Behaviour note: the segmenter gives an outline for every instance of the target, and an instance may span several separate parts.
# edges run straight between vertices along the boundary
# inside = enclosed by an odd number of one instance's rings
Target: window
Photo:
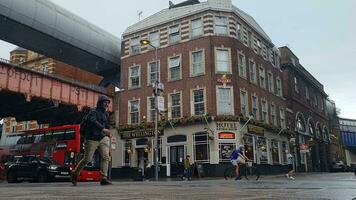
[[[283,109],[281,107],[280,110],[280,124],[281,128],[285,128],[286,127],[285,120],[285,113]]]
[[[178,80],[181,79],[181,59],[179,55],[178,57],[174,57],[169,59],[169,80],[172,81]]]
[[[215,34],[220,35],[227,35],[228,33],[228,22],[227,17],[223,17],[217,16],[215,18]]]
[[[160,65],[159,67],[159,62],[152,62],[148,64],[148,85],[153,85],[156,81],[157,79],[159,83],[160,77],[159,71]],[[158,67],[157,65],[158,63]]]
[[[268,88],[269,92],[274,93],[274,81],[272,72],[268,72]]]
[[[133,101],[129,101],[129,124],[135,124],[139,123],[139,113],[140,107],[139,100],[131,100]]]
[[[249,63],[249,78],[250,82],[255,83],[257,83],[256,76],[256,69],[255,64],[254,62],[250,60]]]
[[[317,107],[318,105],[317,97],[318,96],[314,95],[314,107]]]
[[[204,89],[196,89],[198,90],[193,90],[193,115],[204,115],[205,113],[205,104]]]
[[[139,37],[131,39],[130,44],[131,54],[134,54],[132,55],[140,53],[140,44]]]
[[[294,80],[295,92],[299,93],[299,87],[298,78],[296,77],[294,77]]]
[[[304,121],[299,115],[296,122],[297,130],[299,132],[306,132],[306,129]]]
[[[259,81],[260,87],[265,88],[266,88],[266,81],[265,74],[265,70],[262,65],[261,67],[260,65],[259,70]]]
[[[132,150],[132,145],[131,140],[124,140],[123,143],[124,143],[123,146],[123,155],[124,153],[123,157],[124,157],[123,161],[123,165],[126,166],[130,166],[131,162],[131,155],[133,148]]]
[[[216,56],[216,71],[219,73],[230,73],[230,54],[229,56],[230,51],[227,49],[217,49],[215,50]]]
[[[258,38],[257,43],[257,54],[261,54],[262,52],[262,47],[261,42]]]
[[[254,138],[250,135],[245,134],[243,137],[245,152],[245,156],[249,158],[250,159],[255,161],[255,153],[254,142]]]
[[[48,63],[43,63],[42,66],[42,70],[46,75],[49,71]]]
[[[310,99],[309,90],[309,89],[306,85],[305,88],[305,96],[308,101]]]
[[[271,110],[271,124],[275,126],[277,126],[276,113],[276,108],[274,104],[271,104],[271,108],[270,106]]]
[[[194,154],[195,162],[200,162],[209,163],[209,153],[210,155],[209,147],[208,134],[205,132],[199,132],[201,133],[196,133],[193,135],[194,147]]]
[[[245,60],[245,56],[243,54],[239,53],[238,56],[238,66],[239,76],[243,78],[246,78],[246,69]]]
[[[218,93],[217,91],[218,99],[218,114],[223,115],[233,115],[234,113],[232,101],[232,91],[231,93],[232,88],[230,87],[225,87],[227,88],[222,87],[218,87]]]
[[[278,77],[276,78],[276,82],[277,96],[283,97],[282,96],[282,83],[280,78]]]
[[[169,118],[173,119],[176,118],[180,118],[181,116],[181,93],[174,93],[169,95]]]
[[[237,30],[237,39],[241,41],[242,39],[242,35],[241,24],[237,23],[236,32]]]
[[[148,118],[147,121],[149,122],[153,122],[155,119],[155,98],[153,97],[148,97],[148,99],[147,104],[148,102],[147,109],[148,113],[147,114]]]
[[[179,42],[181,38],[180,37],[180,29],[179,25],[175,25],[177,26],[173,26],[169,28],[169,43],[172,43],[170,44],[174,43]]]
[[[203,35],[203,22],[201,18],[200,19],[192,20],[191,23],[191,28],[192,30],[191,29],[192,38],[195,38],[200,36]]]
[[[253,43],[252,38],[252,33],[250,32],[248,32],[248,47],[252,48]]]
[[[241,113],[243,116],[247,116],[248,114],[248,96],[246,91],[240,90],[240,101],[241,109]]]
[[[264,99],[262,99],[261,102],[262,116],[261,118],[262,122],[268,123],[268,109],[267,105],[268,105],[266,100]]]
[[[135,88],[140,87],[140,66],[134,66],[129,68],[129,88]]]
[[[229,162],[230,160],[231,155],[232,153],[236,148],[236,144],[234,143],[219,143],[219,162]]]
[[[205,70],[205,66],[203,50],[199,50],[201,51],[196,51],[191,53],[191,74],[192,76],[196,76],[199,75],[204,74]]]
[[[153,32],[149,34],[148,38],[151,44],[151,45],[148,45],[149,50],[150,49],[154,49],[153,48],[152,46],[156,47],[157,49],[160,45],[160,36],[158,31],[154,32]]]
[[[260,164],[267,164],[268,162],[267,144],[267,142],[266,138],[262,137],[258,137],[257,142],[257,151]]]
[[[278,141],[275,140],[271,140],[271,144],[272,148],[271,147],[272,153],[272,160],[273,164],[278,164],[280,163],[279,158],[279,148]]]
[[[255,120],[256,120],[260,119],[258,117],[258,100],[256,96],[252,96],[252,114]]]

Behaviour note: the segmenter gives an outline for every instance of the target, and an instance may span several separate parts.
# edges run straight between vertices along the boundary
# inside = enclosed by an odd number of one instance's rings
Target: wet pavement
[[[8,200],[41,199],[58,199],[62,200],[79,199],[108,199],[106,200],[117,199],[127,200],[136,199],[156,199],[161,200],[174,199],[191,200],[189,199],[205,200],[216,199],[220,200],[229,199],[335,199],[346,200],[356,198],[356,179],[353,173],[314,173],[312,174],[298,174],[295,180],[290,180],[283,176],[262,176],[260,180],[256,181],[238,180],[225,180],[221,178],[206,178],[198,180],[188,181],[173,181],[168,179],[164,179],[158,182],[145,181],[143,182],[121,181],[114,181],[114,185],[108,186],[101,186],[97,183],[92,182],[78,183],[78,187],[74,187],[68,182],[42,183],[30,183],[26,182],[13,184],[9,184],[5,182],[0,183],[0,199]]]

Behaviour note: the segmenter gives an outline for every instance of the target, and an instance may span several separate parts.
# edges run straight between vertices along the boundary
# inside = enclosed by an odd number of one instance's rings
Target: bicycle
[[[240,164],[240,178],[242,174],[244,176],[246,180],[258,180],[260,177],[260,172],[256,166],[253,166],[253,165],[252,161],[248,161],[244,164]],[[230,166],[224,170],[224,177],[226,180],[235,178],[236,176],[235,170],[235,166],[231,164],[231,166]]]

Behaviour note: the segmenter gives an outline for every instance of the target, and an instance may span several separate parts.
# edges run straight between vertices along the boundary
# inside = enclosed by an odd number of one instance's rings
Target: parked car
[[[330,171],[333,172],[343,172],[347,171],[347,168],[343,161],[339,161],[337,162],[332,162],[331,164]]]
[[[52,180],[57,177],[69,177],[70,173],[69,167],[61,165],[49,158],[33,156],[24,156],[17,159],[13,162],[5,163],[6,172],[6,176],[8,183],[14,183],[21,179],[29,179],[34,180],[40,182],[46,182]]]

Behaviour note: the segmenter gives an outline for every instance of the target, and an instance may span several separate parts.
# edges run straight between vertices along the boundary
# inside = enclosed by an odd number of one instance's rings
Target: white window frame
[[[242,31],[242,27],[240,23],[237,23],[236,28],[236,35],[238,40],[241,41],[242,41],[242,37],[243,39],[242,34],[243,36]]]
[[[234,99],[233,88],[232,86],[228,86],[224,87],[225,86],[216,86],[216,94],[217,102],[216,100],[217,114],[220,115],[234,115]],[[219,104],[220,106],[220,100],[219,89],[229,89],[230,91],[231,96],[230,97],[230,102],[231,106],[230,113],[222,113]]]
[[[285,113],[284,109],[282,108],[279,109],[280,115],[280,127],[284,129],[285,128],[286,128]]]
[[[267,79],[268,83],[268,90],[270,93],[274,93],[275,89],[274,91],[274,77],[272,72],[270,70],[268,73],[268,81]]]
[[[294,89],[296,93],[299,93],[299,82],[298,84],[299,81],[297,77],[295,75],[294,80]]]
[[[151,45],[153,45],[154,47],[159,48],[160,46],[160,33],[159,31],[156,31],[149,33],[148,38],[151,44],[150,46],[149,44],[148,47],[150,49],[154,49]],[[157,33],[157,37],[156,35]]]
[[[180,25],[175,25],[170,27],[169,28],[169,44],[174,44],[180,42],[181,40]]]
[[[129,100],[128,103],[128,124],[139,124],[140,122],[140,99],[132,99],[134,100]],[[132,107],[132,103],[137,101],[138,103],[138,111],[136,111],[132,112],[131,107]],[[136,118],[138,118],[138,122],[137,123],[133,123],[131,120],[131,115],[137,113],[138,117]]]
[[[228,17],[224,16],[215,16],[214,19],[214,31],[215,35],[221,35],[225,36],[228,35],[228,23],[229,25],[228,19],[229,21]],[[221,32],[220,32],[220,29],[225,31]],[[220,20],[222,21],[219,21]]]
[[[276,105],[273,103],[270,104],[271,116],[271,123],[273,126],[277,126],[277,118],[276,109]]]
[[[155,76],[158,76],[158,80],[160,83],[160,61],[158,60],[156,61],[148,62],[147,65],[147,86],[149,86],[153,84],[152,82],[151,75],[151,74],[155,74]],[[158,63],[155,65],[158,65],[157,70],[159,70],[155,72],[151,72],[151,68],[152,66],[150,65],[155,63]]]
[[[206,74],[205,73],[205,53],[204,49],[199,49],[201,50],[191,51],[190,54],[190,76],[192,77],[202,75]],[[202,56],[202,58],[201,62],[195,63],[194,64],[193,58],[193,54],[198,53],[201,52]],[[194,73],[194,68],[195,64],[201,64],[201,71],[197,73]]]
[[[277,96],[282,97],[283,94],[282,89],[282,81],[279,76],[278,78],[277,76],[276,81],[276,92]]]
[[[141,52],[140,37],[134,37],[136,38],[131,38],[130,41],[130,54],[133,55],[139,54]]]
[[[183,108],[182,95],[182,91],[175,91],[173,92],[168,94],[168,119],[177,119],[182,117],[183,115]],[[180,98],[179,99],[179,105],[172,105],[172,95],[176,95],[178,94]],[[180,114],[181,115],[173,118],[172,114],[173,110],[173,107],[179,107]]]
[[[140,88],[141,86],[141,66],[139,65],[132,65],[134,66],[130,66],[129,69],[129,89],[131,89]],[[132,83],[132,79],[136,77],[138,77],[138,83],[139,81],[138,85],[133,86]],[[138,74],[137,76],[133,76],[132,73],[133,68],[138,68]]]
[[[262,98],[261,101],[261,119],[264,123],[268,124],[269,122],[269,118],[268,105],[268,101],[264,98]]]
[[[191,89],[191,114],[192,116],[196,116],[205,115],[207,113],[206,100],[206,92],[205,88],[201,88],[197,87],[199,88]],[[195,98],[194,93],[196,91],[200,91],[198,90],[203,90],[203,101],[195,102]],[[200,114],[196,114],[195,112],[195,108],[196,104],[200,104],[203,103],[204,111],[204,113]]]
[[[246,68],[246,59],[245,55],[242,52],[238,52],[238,70],[239,76],[245,79],[247,79]]]
[[[249,65],[248,63],[249,69],[249,81],[252,83],[257,84],[257,80],[256,67],[256,63],[253,61],[255,60],[249,59]],[[251,63],[253,63],[252,67],[252,71],[251,68]]]
[[[193,38],[197,38],[203,35],[204,33],[203,27],[204,27],[203,23],[203,19],[201,18],[196,18],[198,19],[191,20],[191,37]]]
[[[261,64],[259,67],[259,83],[260,87],[266,89],[266,76],[265,69]]]
[[[222,48],[216,47],[215,50],[215,72],[218,74],[231,74],[231,49],[229,48]],[[219,51],[223,51],[228,53],[228,59],[227,61],[223,60],[218,60],[218,54],[217,52]],[[228,69],[226,70],[228,71],[225,71],[219,70],[219,64],[217,64],[221,62],[227,62]]]
[[[248,95],[248,91],[244,90],[245,89],[240,89],[240,112],[242,115],[247,117],[249,114],[249,110]],[[244,111],[243,109],[244,107]],[[245,95],[242,95],[243,94]]]
[[[148,97],[147,98],[147,122],[154,122],[155,118],[155,106],[154,108],[155,101],[154,96],[150,96]],[[152,109],[151,99],[153,99],[153,107]]]
[[[182,62],[181,55],[175,55],[177,56],[168,57],[168,81],[174,81],[181,80],[182,78]],[[172,79],[171,74],[171,69],[177,67],[179,67],[179,77],[174,79]],[[177,66],[171,66],[171,60],[176,59],[177,57],[179,61],[179,65]]]
[[[254,94],[254,95],[251,96],[251,106],[252,110],[251,111],[252,115],[256,114],[255,115],[257,115],[252,117],[254,117],[255,120],[259,120],[259,105],[258,96]],[[254,97],[256,100],[255,104],[254,102]],[[254,110],[256,110],[256,113],[255,112],[254,114]]]

